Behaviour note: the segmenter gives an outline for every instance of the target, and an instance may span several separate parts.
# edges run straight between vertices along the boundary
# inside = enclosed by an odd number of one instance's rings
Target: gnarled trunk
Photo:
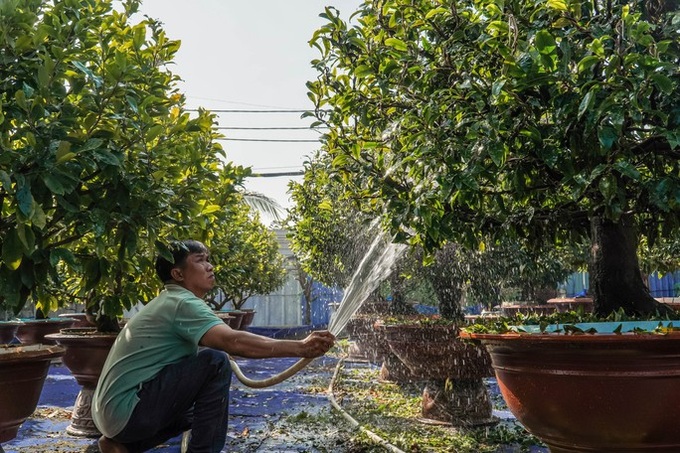
[[[650,294],[644,283],[637,256],[637,238],[631,218],[624,217],[617,223],[607,219],[596,217],[591,220],[591,260],[590,279],[594,302],[595,311],[598,315],[605,316],[621,308],[629,315],[639,315],[659,313],[673,313],[670,308],[656,301]]]

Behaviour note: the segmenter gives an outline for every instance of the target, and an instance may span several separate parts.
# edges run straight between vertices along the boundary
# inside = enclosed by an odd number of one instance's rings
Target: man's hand
[[[301,341],[302,343],[302,351],[300,355],[301,357],[312,358],[320,356],[326,353],[335,343],[335,337],[329,331],[315,331]]]

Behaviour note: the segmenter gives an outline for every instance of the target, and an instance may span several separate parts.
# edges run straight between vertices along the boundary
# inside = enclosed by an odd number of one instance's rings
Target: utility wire
[[[282,170],[280,171],[288,170],[292,171],[293,170],[300,170],[300,166],[276,166],[274,167],[263,167],[253,168],[253,171],[259,172],[267,170]]]
[[[211,112],[216,113],[306,113],[311,112],[314,110],[307,109],[303,110],[297,109],[204,109]],[[200,109],[186,109],[186,111],[198,112]],[[329,110],[317,110],[320,111],[331,111]]]
[[[221,126],[214,128],[221,130],[305,130],[316,131],[316,129],[328,129],[328,126],[314,127],[247,127],[233,126],[235,127],[229,126]]]
[[[258,177],[262,178],[271,177],[279,177],[296,176],[300,176],[304,175],[304,171],[293,171],[289,172],[283,172],[261,173],[254,173],[249,176],[252,177]]]
[[[311,139],[307,140],[308,139],[266,139],[244,138],[219,138],[215,140],[226,141],[254,142],[268,142],[291,143],[320,143],[320,141]]]

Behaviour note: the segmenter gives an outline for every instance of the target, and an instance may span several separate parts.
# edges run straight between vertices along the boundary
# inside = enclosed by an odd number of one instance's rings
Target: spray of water
[[[335,335],[339,334],[349,321],[351,317],[355,314],[368,297],[389,274],[393,265],[403,254],[406,249],[406,245],[393,243],[386,238],[386,234],[380,229],[366,254],[360,263],[344,293],[343,298],[329,325],[328,330]]]
[[[360,263],[344,293],[343,298],[327,329],[335,335],[341,332],[351,318],[358,310],[368,297],[389,274],[393,265],[403,254],[407,247],[402,244],[395,244],[388,240],[386,235],[381,229],[377,228],[377,221],[374,221],[370,228],[378,231],[366,254]],[[255,388],[269,387],[283,381],[305,367],[313,359],[302,359],[288,369],[279,374],[263,380],[251,380],[243,374],[237,364],[232,359],[231,363],[234,373],[241,382],[250,387]]]

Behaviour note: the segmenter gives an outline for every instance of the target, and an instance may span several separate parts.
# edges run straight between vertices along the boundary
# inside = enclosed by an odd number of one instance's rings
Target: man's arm
[[[335,337],[327,331],[319,331],[313,332],[303,340],[283,340],[273,339],[244,331],[232,329],[225,324],[220,324],[209,329],[200,340],[200,345],[224,351],[241,357],[254,358],[289,357],[302,357],[311,358],[323,355],[332,347],[335,341]]]

